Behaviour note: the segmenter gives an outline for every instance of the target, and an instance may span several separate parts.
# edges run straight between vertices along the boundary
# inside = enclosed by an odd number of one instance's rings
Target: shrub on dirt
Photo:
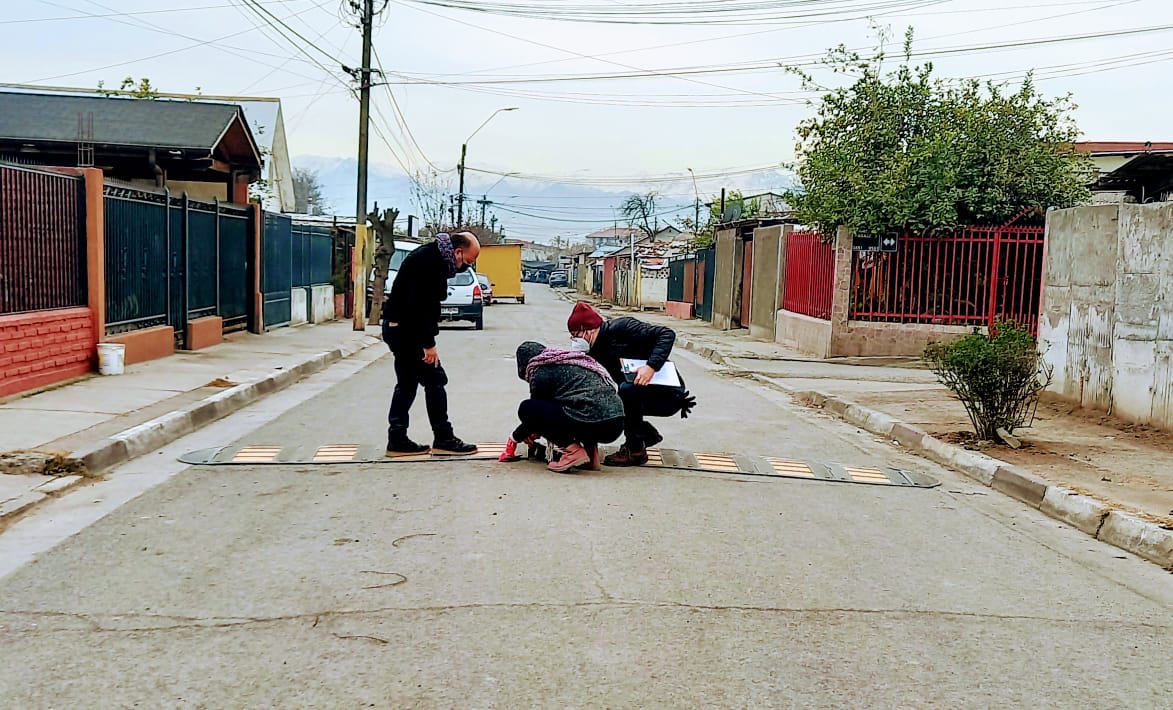
[[[962,402],[979,438],[992,441],[999,440],[999,428],[1010,434],[1033,419],[1040,393],[1051,383],[1052,369],[1039,355],[1035,338],[1030,332],[1009,321],[998,321],[991,336],[976,332],[951,342],[929,344],[923,356],[928,367]]]

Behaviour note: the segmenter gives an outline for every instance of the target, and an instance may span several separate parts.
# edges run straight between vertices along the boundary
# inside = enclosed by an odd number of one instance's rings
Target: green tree
[[[966,224],[997,224],[1008,220],[1026,207],[1067,207],[1087,201],[1091,161],[1072,146],[1080,133],[1071,116],[1074,106],[1069,97],[1048,98],[1040,95],[1029,76],[1016,88],[977,80],[951,81],[932,77],[932,65],[911,66],[912,30],[905,37],[903,62],[893,71],[884,73],[882,50],[869,59],[840,47],[829,52],[824,64],[836,73],[854,77],[854,81],[830,91],[818,86],[811,76],[798,71],[806,88],[824,90],[815,115],[798,125],[797,172],[802,187],[786,195],[799,219],[830,234],[840,224],[858,231],[879,232],[900,228],[923,232],[945,232]]]

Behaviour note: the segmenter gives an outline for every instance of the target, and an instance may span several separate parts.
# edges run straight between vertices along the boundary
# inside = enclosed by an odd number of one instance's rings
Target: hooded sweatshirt
[[[548,364],[533,368],[528,379],[531,398],[557,402],[569,418],[584,423],[596,423],[622,418],[624,414],[623,405],[612,383],[594,370],[576,364]],[[531,360],[548,348],[539,343],[528,341],[518,347],[516,355],[519,379],[527,380],[526,372]]]

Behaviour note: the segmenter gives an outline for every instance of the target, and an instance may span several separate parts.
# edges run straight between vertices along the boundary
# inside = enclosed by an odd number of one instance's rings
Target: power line
[[[128,11],[112,11],[106,14],[97,14],[85,13],[77,15],[0,20],[0,25],[21,24],[82,20],[95,18],[104,19],[123,17],[134,17],[147,15],[168,14],[228,8],[233,7],[231,3],[230,4],[209,5],[163,9]],[[286,4],[300,1],[298,0],[264,0],[264,3],[269,5]],[[46,3],[65,9],[73,10],[74,9],[53,3]]]
[[[566,75],[487,78],[475,80],[439,80],[404,74],[395,74],[402,80],[389,83],[408,85],[423,84],[442,86],[472,86],[555,83],[586,81],[616,80],[737,73],[817,65],[822,62],[821,55],[808,54],[796,56],[721,65],[678,67],[640,72],[622,72]],[[1014,41],[919,50],[911,51],[911,58],[929,58],[1061,44],[1099,39],[1135,36],[1173,31],[1173,25],[1156,26]]]
[[[253,32],[256,28],[248,28],[208,40],[197,40],[194,44],[129,60],[83,70],[49,76],[30,80],[22,82],[32,84],[98,72],[173,55],[202,47],[218,45],[222,41]],[[310,7],[301,10],[290,16],[306,13],[316,8]]]

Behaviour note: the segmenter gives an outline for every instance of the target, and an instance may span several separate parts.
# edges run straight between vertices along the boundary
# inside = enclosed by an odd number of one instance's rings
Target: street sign
[[[882,235],[865,233],[858,233],[853,236],[852,250],[855,252],[896,252],[898,245],[898,237],[899,233],[895,231],[891,231]]]

